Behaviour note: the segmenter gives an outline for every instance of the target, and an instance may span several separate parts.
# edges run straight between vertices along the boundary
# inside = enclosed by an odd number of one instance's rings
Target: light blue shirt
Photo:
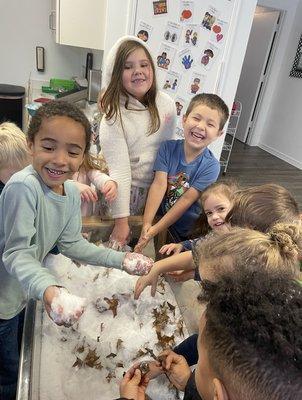
[[[46,186],[32,166],[28,166],[21,171],[13,175],[4,188],[0,198],[0,251],[2,256],[0,262],[0,319],[9,319],[18,314],[24,307],[29,298],[42,299],[45,289],[49,286],[58,284],[54,276],[41,263],[52,248],[57,245],[63,255],[89,264],[120,268],[126,253],[117,252],[107,248],[95,246],[84,239],[81,234],[81,222],[80,199],[78,190],[71,181],[64,182],[65,196],[59,195]]]

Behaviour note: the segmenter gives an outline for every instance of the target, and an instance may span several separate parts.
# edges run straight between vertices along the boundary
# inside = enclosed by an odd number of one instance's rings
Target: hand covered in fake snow
[[[170,255],[171,253],[178,254],[183,250],[183,245],[180,243],[170,243],[165,245],[160,248],[159,253],[162,254]]]
[[[128,274],[133,275],[144,275],[148,274],[152,267],[154,263],[152,259],[141,254],[127,252],[123,261],[122,265],[122,269],[125,270]]]
[[[82,202],[95,202],[99,199],[98,198],[96,191],[91,186],[78,182],[74,181],[78,189],[79,189]]]
[[[139,253],[143,252],[142,251],[153,237],[157,234],[156,233],[154,229],[151,225],[152,224],[145,224],[142,229],[142,231],[139,239],[134,249],[134,252]]]
[[[136,400],[145,400],[145,393],[149,380],[146,375],[142,377],[141,371],[139,369],[132,367],[127,372],[123,378],[120,384],[120,396],[124,398]]]
[[[150,269],[152,270],[146,275],[139,278],[136,283],[134,291],[134,299],[137,300],[140,296],[141,294],[147,286],[151,286],[151,296],[154,297],[156,292],[157,285],[158,279],[158,273],[154,270]]]
[[[106,182],[101,190],[105,198],[105,200],[111,203],[113,201],[117,198],[117,184],[115,181],[111,180],[110,180]]]
[[[43,298],[45,307],[47,312],[50,317],[57,325],[61,325],[70,326],[76,322],[80,317],[84,311],[87,299],[83,298],[70,294],[65,288],[61,287],[54,286],[50,286],[45,290]]]

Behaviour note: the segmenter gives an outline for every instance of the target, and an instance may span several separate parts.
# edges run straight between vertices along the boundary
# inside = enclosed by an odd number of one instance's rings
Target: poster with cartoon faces
[[[208,42],[207,43],[203,50],[201,54],[200,62],[203,68],[208,71],[211,69],[215,61],[218,56],[220,49],[217,47],[213,44],[214,43]]]
[[[171,22],[167,22],[167,24],[164,33],[164,40],[172,44],[177,45],[178,45],[180,39],[181,33],[181,25],[177,23]]]
[[[138,26],[136,36],[145,42],[148,42],[151,36],[153,28],[152,26],[141,20]]]
[[[216,21],[216,20],[218,16],[218,11],[215,7],[211,6],[209,6],[202,19],[201,24],[202,28],[208,31],[211,31],[212,27]]]
[[[188,1],[180,0],[180,13],[179,18],[180,22],[183,22],[188,23],[193,21],[194,9],[194,1]]]
[[[188,49],[184,49],[178,53],[178,57],[179,63],[181,66],[183,70],[187,70],[191,69],[194,65],[194,59],[191,51],[187,48]]]
[[[200,36],[199,26],[196,24],[188,24],[183,26],[183,45],[186,47],[197,47],[198,43],[198,40]]]
[[[158,67],[167,70],[169,70],[173,62],[176,51],[176,49],[170,46],[163,43],[162,43],[160,47],[160,48],[156,61]]]
[[[211,35],[210,37],[210,41],[221,47],[224,44],[227,33],[228,28],[228,24],[227,22],[220,19],[217,19],[215,23],[212,27]]]
[[[193,71],[189,82],[189,86],[187,92],[192,96],[193,96],[202,92],[203,90],[204,84],[206,77],[207,76]]]
[[[162,89],[168,92],[172,93],[176,93],[179,87],[181,79],[181,75],[176,72],[172,71],[171,71],[166,74],[166,77],[164,81]]]

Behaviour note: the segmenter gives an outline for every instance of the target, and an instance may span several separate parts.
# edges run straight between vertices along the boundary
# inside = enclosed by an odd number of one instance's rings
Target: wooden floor
[[[234,178],[241,184],[244,186],[251,186],[266,183],[277,183],[287,188],[295,198],[299,205],[301,212],[302,210],[302,171],[272,155],[257,147],[245,145],[239,141],[235,140],[230,159],[228,168],[225,176]]]

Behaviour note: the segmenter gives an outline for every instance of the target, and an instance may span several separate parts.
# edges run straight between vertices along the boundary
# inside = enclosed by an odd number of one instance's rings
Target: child
[[[289,191],[281,186],[274,184],[266,184],[240,190],[234,194],[233,206],[224,219],[233,226],[247,227],[265,232],[278,222],[291,223],[300,223],[300,217],[298,205]],[[191,252],[184,252],[159,261],[155,263],[151,273],[137,281],[135,289],[135,298],[138,298],[147,285],[151,285],[151,295],[155,296],[156,287],[158,276],[162,273],[180,270],[190,270],[197,267],[199,263],[194,263]]]
[[[217,179],[220,169],[220,165],[207,146],[221,136],[223,127],[229,116],[228,107],[218,95],[204,93],[195,96],[191,101],[183,118],[184,140],[171,140],[162,143],[159,150],[154,166],[155,176],[149,191],[144,216],[144,223],[140,239],[135,249],[138,253],[145,247],[149,240],[160,232],[168,228],[175,241],[186,240],[201,211],[199,202],[200,192]],[[156,224],[151,225],[159,208],[163,216]]]
[[[24,134],[20,128],[13,123],[9,122],[5,122],[0,124],[0,195],[4,187],[7,182],[14,173],[22,169],[29,164],[31,160],[26,142],[26,138]]]
[[[80,191],[82,200],[81,209],[82,216],[89,216],[93,215],[94,211],[93,203],[97,201],[98,199],[97,193],[95,189],[100,190],[104,196],[105,200],[110,203],[116,199],[117,195],[117,185],[104,171],[106,171],[106,166],[104,161],[101,157],[97,157],[87,153],[84,155],[84,160],[78,172],[73,175],[73,179]],[[94,187],[91,186],[92,183]]]
[[[260,266],[264,269],[277,270],[279,271],[284,270],[294,278],[300,278],[300,268],[298,260],[302,253],[302,228],[300,224],[294,224],[278,223],[271,228],[266,234],[252,229],[235,227],[228,232],[224,232],[197,244],[195,251],[195,262],[199,267],[200,276],[204,279],[212,281],[217,280],[220,275],[224,272],[233,272],[237,265],[246,265],[251,268],[255,265]]]
[[[62,101],[52,101],[41,106],[30,122],[28,133],[28,144],[32,157],[32,164],[15,174],[5,186],[0,199],[0,336],[0,391],[2,398],[9,399],[14,398],[18,371],[18,352],[17,339],[18,319],[29,298],[42,300],[49,315],[56,323],[69,325],[78,319],[83,311],[83,301],[59,287],[55,278],[42,265],[43,260],[56,243],[62,255],[94,265],[101,265],[123,269],[129,273],[145,273],[152,265],[150,258],[139,259],[128,253],[121,253],[102,247],[98,247],[86,241],[81,234],[80,196],[74,184],[68,180],[77,172],[89,147],[91,136],[90,124],[84,114],[73,105]]]
[[[106,64],[104,76],[104,84],[106,89],[101,99],[101,109],[104,114],[100,127],[100,143],[102,151],[108,166],[110,176],[118,185],[118,197],[112,204],[112,216],[116,222],[111,237],[111,245],[115,244],[118,248],[122,248],[129,240],[130,232],[128,221],[128,215],[141,215],[144,209],[147,193],[153,177],[153,165],[160,143],[165,140],[173,138],[175,129],[176,113],[174,101],[166,94],[157,90],[154,63],[145,42],[134,36],[126,36],[119,39],[110,51]]]
[[[245,269],[245,265],[238,264],[238,269],[231,274],[223,274],[216,283],[206,281],[202,282],[202,292],[198,299],[207,306],[200,320],[198,345],[198,364],[193,374],[183,357],[168,350],[159,355],[162,367],[161,372],[165,372],[174,385],[184,391],[184,400],[194,399],[213,400],[228,400],[232,399],[241,400],[251,399],[256,400],[296,400],[302,398],[302,343],[301,339],[302,317],[302,286],[285,274],[264,270],[259,266],[253,270]],[[139,394],[144,393],[149,380],[148,374],[143,380],[136,365],[131,368],[121,382],[120,395],[137,400],[145,398]]]

